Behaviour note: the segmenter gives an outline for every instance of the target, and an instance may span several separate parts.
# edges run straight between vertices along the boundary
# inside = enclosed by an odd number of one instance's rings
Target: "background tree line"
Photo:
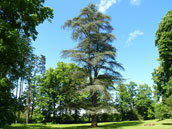
[[[27,107],[27,92],[25,91],[22,98],[21,110],[19,107],[18,111],[21,115],[17,115],[18,122],[25,123],[25,119],[29,119],[31,123],[40,123],[38,122],[45,123],[49,122],[56,123],[74,123],[91,122],[91,112],[88,110],[84,110],[82,106],[83,101],[88,102],[87,98],[89,97],[89,92],[80,94],[80,92],[84,88],[83,85],[87,84],[88,78],[84,76],[75,78],[79,71],[83,71],[84,70],[73,63],[58,62],[56,68],[49,68],[44,74],[40,74],[36,76],[32,79],[32,87],[30,91],[31,95],[30,102],[29,118],[24,116],[29,112],[23,107]],[[134,82],[130,82],[127,84],[119,84],[115,86],[113,90],[112,101],[112,105],[116,109],[116,113],[109,113],[103,111],[97,115],[97,121],[100,122],[112,121],[135,120],[146,120],[158,118],[158,119],[171,118],[171,114],[168,111],[169,107],[161,102],[156,102],[156,96],[152,93],[154,92],[152,88],[146,84],[142,84],[138,85]],[[169,104],[171,103],[170,99],[167,99]]]

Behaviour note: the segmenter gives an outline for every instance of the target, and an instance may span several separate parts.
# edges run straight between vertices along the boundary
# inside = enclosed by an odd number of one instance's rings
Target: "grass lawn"
[[[172,129],[172,119],[168,119],[166,120],[160,121],[156,120],[140,121],[133,121],[115,122],[110,122],[98,123],[99,127],[95,128],[98,129]],[[13,125],[2,128],[0,128],[1,129],[93,129],[90,126],[90,124],[31,124],[27,125],[21,124],[13,124]]]

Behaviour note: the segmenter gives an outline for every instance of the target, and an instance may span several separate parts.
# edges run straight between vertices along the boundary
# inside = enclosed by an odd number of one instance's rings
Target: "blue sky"
[[[36,48],[34,52],[38,55],[42,54],[46,56],[47,61],[46,68],[52,67],[55,68],[58,61],[62,61],[69,62],[69,60],[64,59],[60,57],[62,50],[74,48],[78,43],[71,40],[71,30],[63,30],[61,27],[67,19],[71,19],[79,14],[79,12],[82,8],[87,6],[91,2],[95,4],[99,7],[99,11],[106,14],[112,17],[111,24],[114,28],[113,34],[117,37],[113,44],[117,49],[117,61],[121,63],[125,69],[125,71],[121,71],[121,73],[126,80],[127,78],[127,82],[133,81],[139,84],[146,83],[150,85],[153,85],[152,77],[151,73],[153,72],[154,68],[158,67],[159,64],[157,60],[158,56],[158,51],[154,44],[155,37],[155,33],[162,18],[167,12],[172,9],[172,0],[47,0],[44,6],[48,6],[54,9],[54,18],[51,24],[47,21],[37,27],[39,33],[37,39],[33,42],[33,46]]]

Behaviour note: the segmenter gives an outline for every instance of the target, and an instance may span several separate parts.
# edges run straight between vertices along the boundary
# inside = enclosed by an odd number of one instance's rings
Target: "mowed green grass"
[[[140,121],[133,121],[115,122],[110,122],[98,123],[99,127],[95,128],[98,129],[172,129],[172,119],[168,119],[166,120],[160,121],[156,120]],[[30,124],[26,125],[22,124],[12,124],[11,126],[7,126],[3,128],[0,128],[1,129],[93,129],[90,126],[89,122],[88,124]]]

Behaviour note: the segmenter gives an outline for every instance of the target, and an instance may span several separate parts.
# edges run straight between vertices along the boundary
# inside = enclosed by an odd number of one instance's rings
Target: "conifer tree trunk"
[[[92,115],[92,127],[97,127],[97,117],[96,113]]]
[[[95,113],[93,114],[92,115],[92,127],[97,127],[98,126],[97,122],[98,124],[97,118],[97,114]],[[92,105],[95,106],[97,105],[97,93],[96,91],[92,97]],[[98,74],[97,65],[96,65],[94,69],[94,82],[97,78]],[[97,45],[96,52],[98,49],[98,43]]]
[[[89,77],[90,85],[94,84],[93,83],[92,70],[90,63],[91,65],[91,55],[90,48],[90,44],[88,44],[88,49],[87,47],[88,51],[88,69]],[[97,127],[97,116],[95,112],[93,115],[92,113],[92,123],[91,121],[92,125],[90,126],[94,127]],[[97,102],[97,95],[95,92],[92,97],[92,105],[95,106],[96,106]]]
[[[98,114],[94,113],[92,115],[92,125],[91,126],[93,127],[97,127],[97,115]],[[92,96],[92,105],[95,106],[96,106],[97,102],[97,93],[93,93],[95,94]]]

